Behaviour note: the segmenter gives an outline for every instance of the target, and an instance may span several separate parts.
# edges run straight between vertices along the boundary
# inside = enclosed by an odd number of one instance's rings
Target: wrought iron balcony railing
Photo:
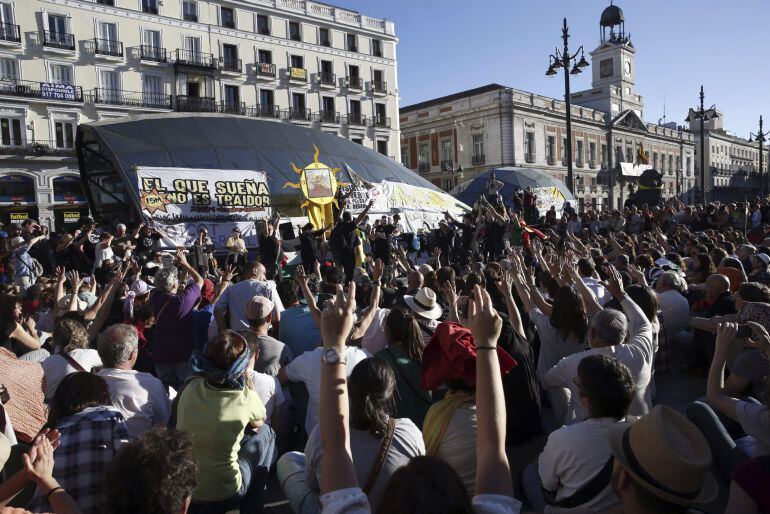
[[[318,83],[322,85],[336,86],[336,76],[334,73],[326,72],[318,72]]]
[[[94,54],[116,57],[123,57],[123,43],[119,41],[95,38],[89,43]]]
[[[0,40],[12,42],[19,43],[21,42],[20,33],[20,29],[19,25],[4,23],[0,23]]]
[[[94,88],[91,93],[86,95],[86,101],[90,103],[122,106],[129,107],[161,109],[172,109],[172,96],[160,93],[138,92],[127,91],[105,88]]]
[[[80,86],[37,82],[20,80],[12,80],[0,79],[0,95],[4,95],[51,100],[78,102],[83,102],[83,97],[82,89]]]
[[[53,48],[75,51],[75,40],[74,35],[62,32],[43,31],[43,46]]]
[[[352,77],[348,76],[346,79],[346,87],[350,89],[363,90],[363,79],[360,77]]]
[[[216,112],[217,108],[216,99],[209,97],[193,97],[185,95],[176,95],[176,111],[183,112]]]
[[[175,64],[179,65],[199,67],[203,68],[216,69],[216,63],[213,54],[181,49],[176,49],[176,55]]]
[[[264,77],[275,78],[276,74],[276,68],[274,64],[270,63],[264,63],[257,62],[255,65],[255,71],[257,76]]]
[[[318,121],[322,123],[340,123],[340,114],[334,111],[321,110],[315,113],[313,117],[315,121]]]

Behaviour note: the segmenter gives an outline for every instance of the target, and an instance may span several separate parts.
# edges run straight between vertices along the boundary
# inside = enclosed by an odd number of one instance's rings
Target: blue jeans
[[[182,383],[193,373],[188,360],[179,363],[167,364],[154,363],[157,378],[165,385],[172,387],[178,391]]]
[[[233,510],[239,510],[244,513],[254,514],[262,512],[269,471],[275,459],[275,434],[269,425],[263,425],[256,434],[248,432],[242,439],[237,461],[241,472],[242,482],[240,490],[230,498],[217,502],[211,502],[193,501],[190,506],[189,514],[223,514]]]
[[[319,496],[319,491],[313,490],[307,485],[306,478],[306,463],[305,454],[298,452],[287,452],[278,460],[277,469],[277,474],[280,485],[295,514],[317,514],[320,512]]]

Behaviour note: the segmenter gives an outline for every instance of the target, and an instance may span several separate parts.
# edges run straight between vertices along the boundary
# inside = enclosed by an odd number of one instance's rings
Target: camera
[[[738,330],[736,336],[740,338],[749,338],[752,336],[752,332],[751,327],[745,324],[740,324],[738,328]]]

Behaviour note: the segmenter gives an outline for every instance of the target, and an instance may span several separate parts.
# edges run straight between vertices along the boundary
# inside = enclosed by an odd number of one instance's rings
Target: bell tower
[[[643,99],[635,90],[635,49],[625,28],[625,21],[622,9],[611,3],[602,13],[600,19],[600,45],[590,53],[592,60],[592,90],[577,93],[572,97],[576,103],[604,111],[609,113],[614,117],[627,110],[634,110],[640,118],[643,110]]]

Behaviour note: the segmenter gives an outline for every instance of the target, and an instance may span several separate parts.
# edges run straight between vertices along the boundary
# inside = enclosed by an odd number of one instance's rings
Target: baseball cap
[[[255,296],[246,304],[245,311],[245,315],[248,320],[260,320],[266,318],[274,309],[274,303],[269,299],[262,296]]]

